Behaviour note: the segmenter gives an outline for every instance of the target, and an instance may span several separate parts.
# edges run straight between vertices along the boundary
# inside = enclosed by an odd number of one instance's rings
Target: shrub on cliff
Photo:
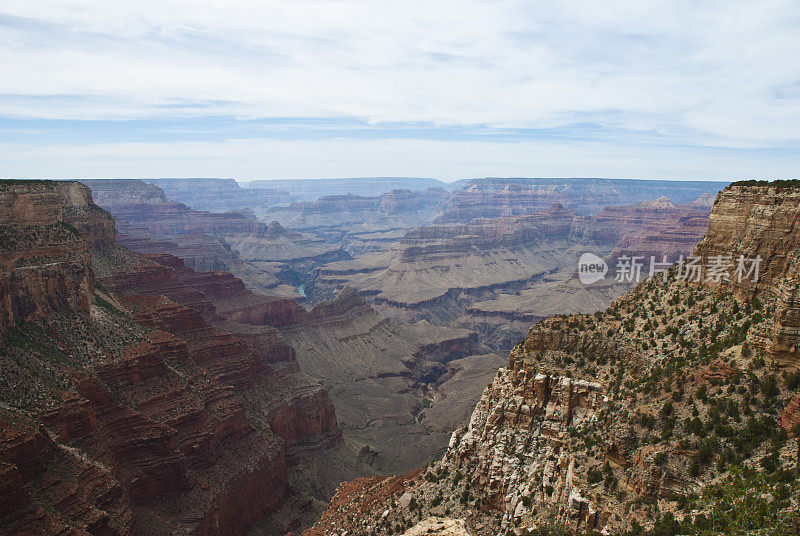
[[[732,535],[755,535],[788,536],[800,533],[800,516],[789,508],[789,503],[779,486],[774,485],[765,474],[750,469],[735,467],[724,480],[705,489],[697,506],[706,513],[694,521],[693,533],[701,536]]]

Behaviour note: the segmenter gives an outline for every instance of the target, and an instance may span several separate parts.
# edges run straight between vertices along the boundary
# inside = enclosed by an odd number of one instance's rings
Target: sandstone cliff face
[[[480,401],[463,436],[455,434],[443,462],[471,477],[472,488],[486,507],[498,509],[500,527],[511,526],[524,505],[523,499],[550,506],[548,514],[554,522],[574,525],[575,529],[596,530],[606,525],[607,514],[597,512],[598,505],[592,505],[581,494],[577,466],[581,460],[562,448],[570,432],[596,424],[598,412],[606,405],[602,385],[594,382],[544,374],[521,362],[514,362],[509,369],[502,370]]]
[[[699,244],[695,253],[706,266],[720,256],[729,266],[729,279],[705,281],[710,285],[730,290],[746,301],[755,296],[775,303],[774,320],[770,334],[756,341],[775,359],[797,365],[800,348],[800,220],[800,193],[797,189],[774,186],[735,186],[721,192],[712,210],[707,234]],[[738,276],[736,272],[741,257],[745,260],[744,271]],[[759,259],[757,273],[753,269],[752,259]]]
[[[747,299],[762,292],[775,293],[775,288],[792,268],[800,245],[798,204],[800,197],[796,189],[770,186],[735,186],[721,192],[712,210],[706,235],[698,245],[696,253],[706,261],[715,256],[724,256],[732,258],[734,262],[739,255],[762,258],[757,281],[753,281],[753,277],[733,278],[723,284],[744,298]]]
[[[409,526],[431,515],[463,518],[475,534],[520,533],[526,528],[560,525],[573,529],[623,533],[638,525],[650,527],[667,513],[685,534],[709,512],[700,495],[705,488],[737,478],[736,466],[746,465],[763,473],[773,497],[783,496],[784,533],[800,509],[797,481],[797,442],[786,437],[797,433],[798,411],[796,381],[798,349],[784,341],[793,331],[796,276],[794,227],[799,211],[796,190],[766,186],[730,186],[714,205],[708,232],[694,252],[699,256],[763,254],[766,278],[755,285],[711,281],[686,282],[673,267],[666,281],[656,276],[614,302],[608,310],[594,315],[557,316],[538,323],[511,353],[509,364],[483,393],[468,426],[455,432],[443,460],[430,466],[423,477],[413,475],[340,488],[332,508],[308,534],[334,534],[337,530],[366,531]],[[792,482],[784,493],[782,477]]]
[[[2,239],[0,251],[2,315],[0,319],[0,334],[16,321],[34,320],[56,311],[75,309],[87,311],[92,297],[93,287],[89,248],[105,249],[115,245],[114,221],[110,215],[92,203],[91,192],[82,184],[71,182],[31,181],[1,181],[0,186],[0,235]]]
[[[268,324],[275,321],[275,316],[252,316],[267,310],[261,303],[270,304],[276,301],[250,293],[241,281],[224,272],[198,273],[184,266],[181,260],[169,255],[152,255],[151,259],[161,262],[156,268],[160,271],[157,278],[144,277],[141,270],[116,274],[108,284],[141,308],[135,318],[142,324],[175,334],[186,342],[193,362],[201,366],[220,382],[237,387],[252,407],[257,406],[275,433],[284,440],[294,459],[302,446],[309,450],[336,445],[341,437],[333,407],[328,395],[320,385],[301,378],[284,377],[269,364],[294,361],[294,354],[277,332],[268,326],[263,330],[247,327]],[[221,316],[218,323],[236,334],[213,327],[202,316],[214,320]],[[282,382],[286,384],[282,392],[267,393],[266,385],[276,386]],[[168,296],[171,300],[161,299],[157,295]]]
[[[241,534],[282,505],[289,491],[287,460],[294,464],[306,453],[337,444],[341,438],[331,400],[319,384],[297,374],[292,348],[270,327],[241,338],[211,323],[235,325],[216,311],[217,302],[258,299],[228,272],[196,272],[171,255],[139,256],[114,246],[114,220],[92,204],[88,188],[77,183],[27,182],[2,184],[0,200],[9,211],[3,212],[2,293],[5,314],[0,357],[0,469],[2,475],[0,525],[1,534]],[[102,285],[95,285],[93,263],[102,275]]]

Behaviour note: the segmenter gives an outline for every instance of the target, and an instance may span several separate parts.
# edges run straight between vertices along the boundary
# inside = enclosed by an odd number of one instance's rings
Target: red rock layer
[[[122,295],[134,293],[145,294],[161,294],[186,305],[198,311],[208,313],[212,313],[215,308],[202,291],[189,286],[178,280],[174,270],[166,266],[155,264],[132,267],[125,271],[115,273],[113,277],[106,282],[111,290]]]
[[[334,410],[326,392],[317,384],[275,371],[268,362],[293,359],[293,353],[272,327],[252,334],[258,346],[210,324],[207,318],[224,323],[214,306],[216,300],[254,299],[241,281],[224,272],[197,273],[172,256],[154,256],[151,262],[120,270],[103,281],[116,295],[109,299],[127,304],[138,326],[125,319],[132,334],[149,328],[148,339],[119,350],[111,340],[107,351],[79,363],[80,370],[66,372],[64,391],[53,396],[55,403],[30,420],[19,412],[0,409],[0,498],[0,534],[141,534],[154,532],[198,534],[239,534],[280,505],[287,495],[286,448],[294,455],[304,448],[321,448],[340,441]],[[101,209],[93,209],[85,187],[36,182],[4,190],[0,201],[28,225],[3,222],[3,275],[4,322],[35,319],[64,308],[87,312],[95,299],[89,248],[112,245],[113,223]],[[63,326],[58,321],[47,325],[44,335],[61,341]],[[93,322],[114,322],[105,307],[91,309]],[[30,360],[49,360],[33,345],[25,348]],[[259,432],[247,421],[246,406],[259,424],[274,431]]]
[[[341,438],[332,404],[328,395],[318,384],[280,376],[297,370],[293,352],[274,327],[305,321],[309,315],[293,300],[276,300],[251,293],[240,281],[227,272],[197,272],[184,266],[181,260],[169,255],[151,255],[150,260],[162,262],[159,277],[141,279],[128,273],[115,274],[107,285],[128,294],[146,291],[146,293],[129,295],[128,299],[137,309],[135,318],[139,323],[175,335],[187,345],[187,355],[178,358],[190,362],[208,372],[215,380],[241,390],[246,398],[253,399],[252,390],[259,391],[262,377],[276,384],[283,383],[289,385],[274,402],[265,403],[268,420],[276,433],[286,442],[287,448],[302,446],[306,449],[337,444]],[[270,367],[278,362],[290,365],[280,374]],[[225,330],[213,326],[209,321],[218,322]],[[176,302],[185,299],[185,306]],[[167,299],[162,295],[172,295]]]
[[[17,321],[38,319],[52,312],[68,309],[87,310],[93,290],[89,248],[106,248],[115,245],[114,222],[110,215],[92,203],[91,192],[83,185],[73,182],[31,181],[0,181],[0,293],[0,337],[4,334],[6,327]]]
[[[119,516],[114,525],[105,509],[123,510],[122,489],[108,470],[97,464],[89,463],[68,451],[61,451],[49,438],[43,429],[37,429],[33,421],[22,422],[16,416],[4,415],[23,428],[18,430],[0,421],[0,526],[0,534],[17,536],[50,534],[67,535],[117,535],[128,527],[125,515]],[[52,509],[46,510],[36,504],[51,503]]]

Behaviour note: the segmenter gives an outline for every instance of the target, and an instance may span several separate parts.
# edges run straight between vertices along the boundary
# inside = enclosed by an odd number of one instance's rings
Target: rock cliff
[[[441,461],[408,476],[355,482],[341,487],[324,518],[307,534],[331,534],[344,530],[360,533],[407,528],[431,516],[461,518],[474,534],[523,533],[534,530],[601,531],[612,534],[653,528],[653,534],[683,534],[706,528],[706,520],[713,514],[718,527],[725,527],[738,513],[726,502],[730,496],[758,485],[759,492],[748,500],[762,505],[754,526],[782,534],[795,534],[799,526],[798,461],[797,424],[798,347],[787,344],[784,337],[795,333],[796,233],[799,187],[791,183],[747,184],[729,186],[719,197],[712,210],[708,231],[693,253],[706,261],[717,256],[762,257],[763,278],[740,284],[730,267],[730,281],[705,272],[697,281],[684,277],[686,265],[673,267],[665,277],[653,277],[594,315],[557,316],[533,325],[526,339],[512,350],[508,364],[485,390],[467,426],[455,432]]]
[[[0,534],[238,534],[259,523],[281,506],[290,492],[289,467],[308,454],[337,444],[341,438],[330,397],[319,384],[298,373],[293,351],[273,327],[241,337],[214,324],[236,326],[217,311],[216,303],[255,298],[241,281],[226,272],[196,272],[171,255],[140,256],[115,245],[114,219],[93,204],[89,189],[78,183],[39,181],[4,181],[0,186],[2,257],[3,332],[0,336],[0,492]]]
[[[286,226],[295,229],[316,234],[330,242],[340,242],[346,245],[353,236],[362,233],[384,232],[410,228],[429,223],[440,213],[440,207],[449,194],[443,188],[431,188],[423,191],[400,190],[396,189],[374,196],[343,195],[323,196],[313,201],[304,201],[293,203],[286,207],[275,207],[264,216],[270,219],[276,219]]]
[[[138,180],[115,179],[101,180],[83,180],[82,183],[91,188],[98,204],[113,214],[116,219],[127,224],[147,229],[153,236],[177,236],[195,233],[202,233],[220,236],[233,233],[254,233],[264,225],[237,212],[210,212],[190,209],[187,205],[169,199],[161,189],[154,185]]]
[[[258,409],[273,430],[284,442],[293,460],[305,445],[307,450],[336,445],[341,437],[333,406],[327,393],[319,384],[294,373],[294,353],[264,317],[256,319],[242,314],[276,303],[294,302],[290,300],[276,300],[251,293],[242,282],[227,272],[196,272],[171,255],[150,255],[150,259],[161,264],[117,273],[104,282],[122,296],[127,296],[139,309],[134,318],[143,325],[172,333],[186,342],[192,360],[219,381],[237,388],[253,410]],[[272,368],[282,363],[282,371]]]
[[[2,302],[2,314],[0,318],[0,336],[11,325],[18,321],[35,320],[54,312],[70,309],[88,310],[92,297],[94,283],[90,263],[90,248],[107,249],[115,244],[114,221],[108,213],[93,204],[91,192],[83,185],[73,182],[35,181],[1,181],[0,186],[0,268],[0,298]]]

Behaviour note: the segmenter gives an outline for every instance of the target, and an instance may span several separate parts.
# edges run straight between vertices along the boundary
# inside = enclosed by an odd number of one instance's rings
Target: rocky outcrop
[[[268,419],[271,429],[285,441],[286,449],[290,462],[298,463],[301,455],[321,449],[337,445],[341,442],[342,434],[339,429],[333,405],[327,391],[319,389],[312,388],[299,390],[290,398],[285,400],[270,411]]]
[[[753,281],[753,274],[740,280],[736,277],[722,283],[746,299],[764,292],[776,293],[776,284],[789,274],[800,246],[798,203],[800,196],[796,188],[773,185],[733,185],[719,194],[709,219],[708,231],[698,245],[696,253],[706,262],[716,256],[730,258],[734,263],[740,255],[750,258],[761,257],[757,280]],[[731,274],[736,266],[730,268]]]
[[[63,221],[77,229],[87,240],[91,248],[98,249],[107,249],[112,247],[116,244],[115,229],[115,223],[113,217],[107,212],[94,203],[91,191],[82,184],[71,181],[57,182],[58,188],[63,198],[62,215]]]
[[[270,326],[280,328],[305,323],[308,318],[308,313],[295,300],[287,299],[274,299],[242,308],[232,313],[230,317],[234,322],[245,324]]]
[[[0,317],[0,336],[13,322],[38,319],[52,312],[70,309],[88,310],[93,290],[93,281],[90,263],[90,248],[107,249],[115,244],[114,221],[109,214],[93,204],[91,192],[84,186],[76,182],[22,181],[5,180],[0,183],[0,268],[0,298],[2,302],[2,313]]]
[[[784,186],[779,181],[773,184],[753,185],[735,185],[720,193],[712,211],[707,234],[699,244],[695,252],[705,268],[717,262],[724,268],[724,275],[709,278],[708,272],[702,276],[708,285],[729,289],[745,300],[756,297],[766,300],[775,300],[774,322],[771,328],[771,335],[756,341],[777,361],[797,365],[800,350],[800,215],[798,208],[800,192],[796,187]]]
[[[309,321],[321,325],[344,324],[356,317],[361,316],[371,311],[371,309],[364,299],[360,297],[356,291],[349,287],[344,287],[333,300],[322,302],[314,306],[309,313]]]
[[[345,528],[357,532],[369,528],[408,527],[430,515],[463,519],[475,534],[493,534],[559,525],[573,531],[601,531],[612,534],[647,528],[668,518],[683,533],[709,513],[701,502],[694,512],[681,506],[709,486],[736,480],[740,464],[767,475],[794,470],[797,442],[785,438],[797,433],[798,405],[793,385],[798,361],[798,349],[780,342],[791,327],[796,279],[794,224],[798,215],[797,190],[793,184],[732,185],[721,194],[713,208],[708,232],[693,253],[706,259],[719,255],[763,255],[765,279],[749,284],[715,279],[683,280],[678,266],[671,269],[666,279],[654,277],[612,303],[608,310],[592,315],[554,316],[533,326],[527,338],[512,350],[509,363],[486,389],[467,427],[455,431],[443,460],[428,467],[423,478],[387,479],[371,483],[367,491],[347,494],[308,534],[332,534]],[[797,512],[800,496],[792,490],[781,507],[783,519],[790,520]],[[773,482],[766,493],[777,498],[783,488]],[[779,378],[766,363],[786,369]],[[401,498],[407,506],[412,499],[417,508],[399,507]],[[646,504],[658,505],[658,516]]]
[[[514,524],[518,504],[526,497],[543,505],[550,504],[553,521],[572,522],[575,529],[594,530],[602,528],[601,515],[596,512],[602,505],[591,505],[582,497],[575,469],[577,460],[562,449],[569,432],[596,421],[598,411],[605,406],[604,388],[600,383],[541,373],[536,367],[515,360],[508,369],[501,371],[478,405],[465,432],[454,436],[444,462],[470,476],[472,487],[476,489],[487,505],[498,510],[501,527]]]

